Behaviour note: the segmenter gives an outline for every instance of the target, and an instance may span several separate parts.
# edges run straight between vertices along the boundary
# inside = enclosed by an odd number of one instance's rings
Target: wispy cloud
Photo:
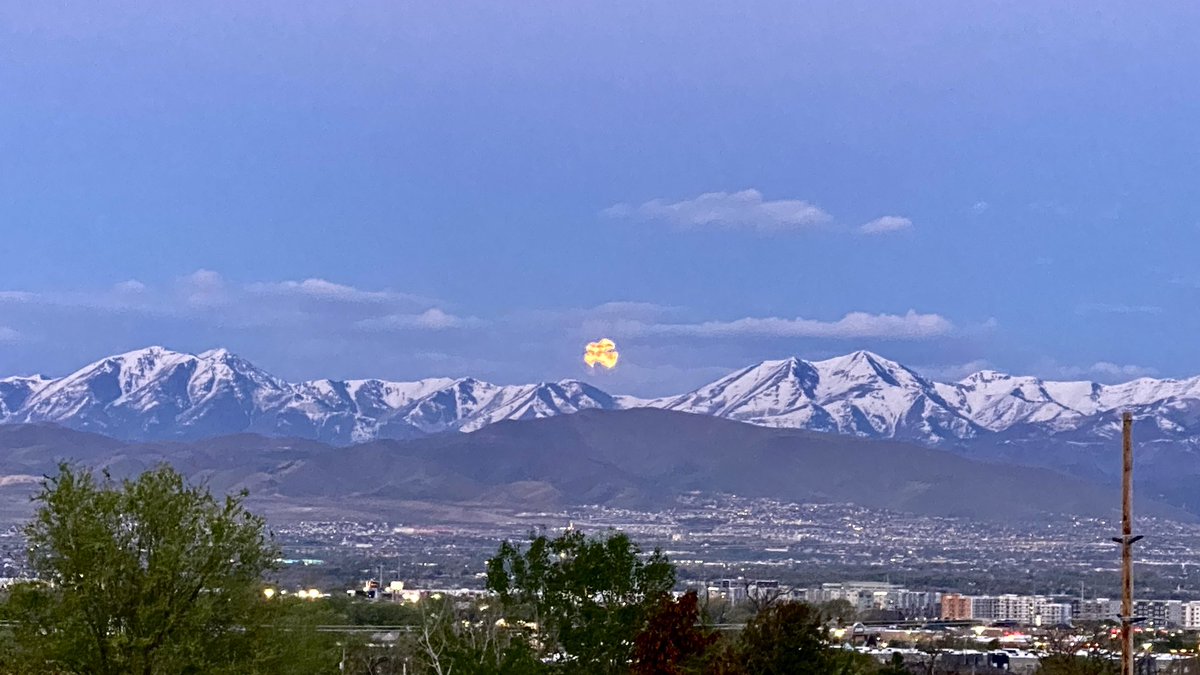
[[[194,319],[227,326],[256,326],[339,323],[349,325],[359,320],[409,314],[416,316],[437,306],[439,301],[388,289],[364,289],[319,278],[245,283],[233,283],[214,270],[200,269],[155,287],[131,278],[107,288],[54,292],[0,291],[0,305],[16,305],[32,310],[40,308],[61,313],[137,314],[188,320]],[[446,323],[449,319],[431,313],[414,326],[427,326]]]
[[[713,321],[685,324],[648,324],[628,321],[623,327],[626,332],[638,335],[688,336],[713,338],[734,337],[771,337],[851,339],[867,338],[905,340],[924,339],[950,334],[955,328],[954,323],[938,314],[924,314],[911,310],[901,315],[852,312],[837,320],[827,321],[805,318],[751,317],[728,321]]]
[[[188,304],[203,307],[207,307],[221,303],[226,300],[226,283],[220,274],[214,271],[205,269],[200,269],[179,279],[179,286],[182,290]]]
[[[656,199],[637,205],[617,204],[605,210],[604,214],[614,217],[663,222],[686,228],[702,228],[749,229],[767,233],[810,229],[831,221],[832,217],[822,209],[806,201],[794,199],[766,200],[759,190],[747,189],[736,192],[712,192],[702,194],[692,199],[671,202],[663,199]]]
[[[360,303],[381,303],[401,301],[428,302],[427,300],[414,295],[387,290],[366,290],[318,278],[311,278],[300,281],[288,280],[276,282],[260,282],[247,285],[247,292],[266,295],[289,295],[329,301]]]
[[[1124,381],[1144,377],[1151,377],[1159,374],[1157,369],[1134,364],[1119,364],[1107,361],[1099,361],[1092,364],[1083,366],[1073,365],[1052,365],[1049,369],[1050,374],[1054,377],[1069,379],[1088,378],[1094,378],[1105,381]]]
[[[10,327],[0,326],[0,343],[16,342],[21,339],[22,336],[20,332]]]
[[[850,231],[846,225],[833,225],[835,218],[819,206],[801,199],[785,199],[769,200],[758,190],[752,188],[734,192],[708,192],[693,198],[674,201],[662,198],[655,199],[639,204],[617,203],[601,212],[609,217],[669,224],[681,229],[712,229],[745,230],[768,234],[810,231],[823,226],[831,226],[843,232]],[[913,225],[911,219],[896,215],[886,215],[854,228],[862,234],[882,234],[911,229]]]
[[[135,295],[144,293],[149,289],[145,284],[135,279],[131,279],[118,283],[113,286],[114,292],[122,294]]]
[[[471,328],[483,325],[483,321],[474,317],[462,317],[450,314],[438,308],[431,308],[423,312],[416,314],[394,314],[381,317],[360,320],[355,324],[359,329],[374,331],[407,330],[441,330]]]
[[[859,229],[863,234],[882,234],[896,232],[911,229],[913,224],[909,218],[898,216],[889,215],[878,218],[862,225]]]
[[[1132,378],[1152,376],[1157,374],[1158,370],[1151,367],[1147,367],[1131,364],[1117,364],[1105,361],[1101,361],[1091,365],[1089,369],[1091,373],[1104,376],[1123,377],[1130,377]]]
[[[955,382],[980,371],[993,369],[992,363],[984,359],[976,359],[965,363],[955,364],[921,365],[913,368],[918,372],[928,378],[941,382]]]
[[[1115,303],[1085,303],[1080,305],[1076,308],[1076,312],[1081,315],[1096,314],[1159,314],[1163,312],[1163,308],[1158,306],[1150,305],[1135,305]]]

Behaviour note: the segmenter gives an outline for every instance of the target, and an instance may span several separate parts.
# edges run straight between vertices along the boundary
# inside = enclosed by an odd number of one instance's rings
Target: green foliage
[[[624,533],[612,533],[605,538],[588,538],[578,531],[569,531],[554,539],[532,535],[526,551],[506,541],[487,565],[487,587],[497,594],[507,620],[533,622],[543,653],[561,657],[571,670],[598,673],[627,671],[633,639],[643,625],[649,609],[674,587],[675,569],[658,549],[644,559],[640,550]]]
[[[1117,661],[1106,658],[1086,656],[1079,656],[1072,654],[1053,654],[1042,659],[1036,672],[1039,675],[1115,675],[1121,671]]]
[[[743,624],[749,621],[755,614],[754,607],[749,603],[734,604],[722,597],[713,597],[706,600],[703,604],[704,616],[707,622],[711,624]]]
[[[848,625],[854,623],[857,619],[857,611],[852,603],[844,599],[836,599],[821,603],[816,606],[824,620],[828,621],[832,621],[840,625]]]
[[[389,602],[379,602],[346,596],[337,596],[323,600],[331,611],[338,615],[338,620],[329,622],[359,626],[419,626],[423,620],[421,609],[410,604]]]
[[[35,500],[41,505],[25,530],[30,564],[40,582],[15,586],[6,603],[5,614],[15,621],[13,657],[25,671],[109,674],[134,673],[254,672],[261,655],[255,645],[255,626],[262,622],[266,605],[261,596],[261,579],[278,555],[261,519],[243,509],[243,495],[218,501],[205,489],[187,485],[182,476],[164,465],[135,479],[118,482],[63,464],[56,476],[47,478]]]
[[[837,672],[834,652],[828,648],[821,622],[821,613],[812,606],[802,603],[782,603],[766,609],[749,622],[739,638],[739,653],[746,672],[758,675],[826,675]]]
[[[491,603],[456,602],[450,599],[428,599],[418,606],[423,620],[415,632],[407,634],[394,645],[387,656],[391,667],[378,667],[370,671],[375,675],[387,673],[419,673],[481,675],[533,675],[547,672],[547,666],[540,661],[532,646],[527,633],[518,627],[507,626],[502,619],[502,612]]]

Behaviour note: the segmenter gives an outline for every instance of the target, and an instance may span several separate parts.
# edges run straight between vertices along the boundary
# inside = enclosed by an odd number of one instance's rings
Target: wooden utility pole
[[[1121,615],[1122,675],[1135,675],[1135,665],[1133,643],[1133,624],[1138,620],[1133,615],[1132,545],[1143,537],[1132,535],[1132,476],[1133,464],[1132,441],[1132,413],[1124,412],[1122,418],[1122,536],[1112,540],[1122,545],[1122,596]]]

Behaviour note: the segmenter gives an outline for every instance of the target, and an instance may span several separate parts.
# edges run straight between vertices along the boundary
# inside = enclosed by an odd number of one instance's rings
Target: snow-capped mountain
[[[195,355],[151,347],[102,359],[58,380],[36,377],[0,379],[0,421],[10,423],[47,422],[134,440],[195,438],[241,432],[297,436],[337,443],[359,442],[378,438],[401,438],[450,430],[471,431],[501,420],[534,418],[574,412],[585,408],[618,408],[611,396],[585,383],[570,381],[504,387],[472,379],[433,378],[414,382],[392,382],[381,380],[318,380],[293,384],[281,380],[222,348]]]
[[[102,359],[58,380],[46,383],[10,414],[10,422],[53,422],[80,429],[129,438],[195,437],[226,433],[231,429],[271,431],[265,412],[279,406],[292,393],[289,385],[225,350],[213,350],[196,355],[173,352],[157,346]]]
[[[585,383],[571,380],[525,385],[498,385],[470,378],[433,378],[411,382],[324,379],[289,384],[222,348],[193,355],[152,347],[105,358],[57,380],[40,376],[0,378],[0,423],[48,422],[127,439],[186,439],[242,432],[297,436],[340,444],[452,431],[473,431],[500,421],[540,418],[585,410],[651,407],[731,419],[762,426],[798,428],[876,438],[895,438],[937,445],[964,445],[974,441],[1058,440],[1084,444],[1106,441],[1119,433],[1119,413],[1130,409],[1138,420],[1139,438],[1148,441],[1172,441],[1200,448],[1200,377],[1178,380],[1144,378],[1112,386],[1087,381],[1061,382],[984,370],[952,383],[935,382],[899,363],[865,351],[815,362],[794,358],[763,362],[737,371],[686,394],[652,400],[611,395]]]
[[[714,415],[765,426],[803,428],[872,437],[905,438],[936,442],[949,438],[972,438],[980,431],[977,424],[945,400],[939,386],[900,364],[865,351],[816,362],[809,362],[794,358],[778,361],[766,361],[734,373],[688,394],[656,400],[648,405],[677,411]]]
[[[800,428],[878,438],[896,438],[938,445],[980,441],[1059,440],[1085,444],[1108,440],[1119,434],[1121,411],[1130,410],[1138,422],[1139,438],[1145,441],[1174,441],[1200,446],[1200,377],[1180,380],[1144,378],[1112,386],[1088,381],[1052,381],[985,370],[949,384],[928,380],[910,368],[868,352],[861,351],[814,363],[796,358],[765,362],[740,370],[687,394],[647,401],[644,405],[700,414],[714,415],[765,426]]]
[[[23,407],[28,398],[50,383],[52,379],[39,375],[28,377],[11,377],[0,379],[0,421],[4,420],[7,416]]]

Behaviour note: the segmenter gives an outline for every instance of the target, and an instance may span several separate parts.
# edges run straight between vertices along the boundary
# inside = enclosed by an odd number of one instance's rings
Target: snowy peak
[[[847,355],[813,363],[812,366],[821,376],[823,395],[828,396],[846,395],[863,388],[867,390],[880,390],[888,388],[898,388],[913,391],[924,391],[932,388],[932,384],[913,371],[902,365],[866,351],[859,351]]]
[[[685,395],[653,402],[653,406],[695,413],[715,415],[768,426],[796,427],[866,436],[911,437],[937,442],[947,437],[970,437],[976,433],[974,425],[950,407],[934,385],[906,367],[869,352],[861,351],[843,356],[811,363],[797,358],[764,362],[737,372]]]
[[[810,363],[793,358],[784,360],[768,361],[740,370],[688,394],[657,401],[655,407],[752,421],[763,415],[780,415],[795,414],[811,404],[820,376]]]
[[[905,365],[865,350],[812,362],[795,357],[754,363],[686,394],[650,400],[612,395],[578,379],[503,386],[472,378],[432,378],[409,382],[374,379],[320,379],[290,384],[223,348],[191,354],[155,346],[103,358],[57,380],[38,376],[0,378],[0,423],[48,422],[134,440],[183,439],[242,432],[299,436],[339,444],[453,431],[470,432],[500,421],[533,419],[593,409],[660,408],[721,417],[764,426],[807,429],[876,438],[896,438],[932,444],[963,443],[978,438],[1089,441],[1110,438],[1119,431],[1119,412],[1130,409],[1155,438],[1200,445],[1200,377],[1176,380],[1143,378],[1112,386],[1086,381],[1053,381],[983,369],[951,384],[929,380]]]
[[[242,430],[250,426],[260,411],[287,396],[291,387],[226,350],[214,350],[197,356],[155,346],[105,358],[45,386],[31,396],[9,421],[50,422],[132,438],[158,438],[163,430],[188,429],[182,436],[207,435],[231,427]]]
[[[103,358],[60,379],[16,378],[0,379],[0,422],[49,422],[135,440],[191,438],[248,431],[269,434],[292,435],[337,443],[361,442],[377,438],[402,438],[451,430],[470,431],[505,419],[526,419],[576,412],[583,409],[621,407],[611,396],[588,384],[571,380],[531,385],[501,386],[471,378],[432,378],[409,383],[380,380],[315,380],[293,384],[274,376],[224,348],[189,354],[155,346]]]
[[[49,378],[39,375],[32,376],[14,376],[0,379],[0,423],[5,421],[25,404],[29,397],[36,393],[53,381]]]

